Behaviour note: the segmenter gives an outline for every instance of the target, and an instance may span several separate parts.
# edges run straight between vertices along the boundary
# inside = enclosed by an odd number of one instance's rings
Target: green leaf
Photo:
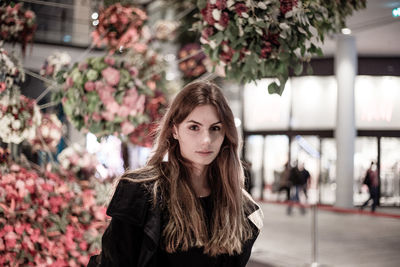
[[[235,52],[232,58],[232,63],[234,63],[239,59],[240,53],[241,52]]]
[[[303,71],[303,66],[302,62],[300,62],[296,64],[294,70],[295,75],[298,75],[296,76],[300,75]]]
[[[279,87],[277,83],[276,82],[272,82],[274,83],[269,84],[268,89],[269,94],[278,94],[279,91]]]

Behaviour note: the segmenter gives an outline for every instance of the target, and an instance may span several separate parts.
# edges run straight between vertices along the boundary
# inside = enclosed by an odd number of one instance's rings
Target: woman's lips
[[[208,155],[212,154],[212,151],[198,151],[195,153],[197,153],[204,156],[208,156]]]

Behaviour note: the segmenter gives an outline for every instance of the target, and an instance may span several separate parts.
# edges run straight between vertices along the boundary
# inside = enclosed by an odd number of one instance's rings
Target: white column
[[[337,42],[337,49],[335,59],[335,71],[338,89],[337,92],[337,122],[335,134],[337,147],[336,182],[337,182],[336,193],[336,201],[335,205],[339,207],[349,208],[353,208],[354,158],[354,147],[356,132],[355,124],[354,89],[355,79],[357,72],[357,57],[354,37],[349,35],[338,35]]]

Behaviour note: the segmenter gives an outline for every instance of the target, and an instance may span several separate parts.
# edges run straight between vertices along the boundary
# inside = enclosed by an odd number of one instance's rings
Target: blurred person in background
[[[282,172],[279,181],[279,185],[278,192],[279,194],[282,190],[283,191],[286,193],[286,197],[285,201],[288,202],[290,201],[290,197],[291,183],[289,179],[290,173],[290,166],[288,162],[286,162],[284,166],[284,170]]]
[[[371,162],[370,166],[366,172],[365,179],[364,177],[363,184],[364,184],[368,187],[369,193],[369,198],[364,202],[360,208],[362,210],[367,206],[370,201],[372,199],[372,203],[371,210],[374,213],[378,204],[379,191],[378,193],[379,187],[379,181],[376,164],[373,162]]]
[[[298,165],[297,160],[294,165],[290,170],[289,176],[289,180],[291,184],[291,188],[290,193],[291,197],[287,210],[287,214],[291,216],[292,212],[293,205],[298,205],[302,214],[304,215],[306,211],[304,205],[301,203],[299,193],[300,195],[300,191],[302,191],[303,185],[301,174],[298,168]]]
[[[308,199],[308,195],[307,193],[310,180],[311,177],[310,174],[306,168],[305,170],[304,163],[300,163],[302,164],[299,164],[299,171],[301,182],[301,188],[304,194],[306,199]]]
[[[189,84],[178,93],[162,120],[158,132],[153,152],[146,166],[140,169],[126,172],[120,179],[106,213],[113,218],[102,236],[102,253],[91,258],[88,266],[107,267],[116,266],[145,267],[174,267],[178,266],[205,267],[218,266],[245,267],[250,257],[252,247],[262,226],[262,213],[259,207],[244,189],[244,176],[239,154],[240,142],[232,112],[219,87],[209,82],[200,81]]]

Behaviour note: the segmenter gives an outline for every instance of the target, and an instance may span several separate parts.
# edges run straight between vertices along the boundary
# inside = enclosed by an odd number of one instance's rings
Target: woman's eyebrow
[[[192,123],[197,124],[201,126],[203,126],[203,124],[201,124],[201,123],[194,120],[190,120],[186,122],[188,123]],[[210,124],[213,125],[214,125],[222,123],[223,122],[219,121],[217,122]]]

